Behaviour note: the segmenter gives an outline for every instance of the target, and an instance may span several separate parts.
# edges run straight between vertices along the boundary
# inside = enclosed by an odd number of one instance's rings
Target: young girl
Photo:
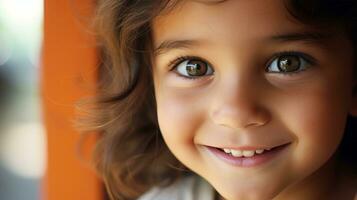
[[[356,200],[357,183],[356,174],[356,135],[352,116],[357,116],[356,78],[357,44],[357,5],[355,0],[192,0],[101,0],[98,5],[96,23],[103,46],[103,63],[100,73],[100,79],[94,128],[103,134],[96,149],[96,163],[112,199],[169,200],[215,200],[322,199]]]

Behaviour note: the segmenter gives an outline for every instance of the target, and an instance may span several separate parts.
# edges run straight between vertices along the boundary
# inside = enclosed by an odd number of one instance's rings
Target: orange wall
[[[96,53],[94,45],[94,40],[86,26],[89,21],[89,17],[93,10],[93,2],[88,0],[45,0],[44,42],[43,51],[43,62],[41,72],[41,92],[45,126],[47,131],[48,153],[47,171],[43,185],[43,199],[48,200],[101,200],[102,192],[100,183],[87,163],[81,161],[76,152],[76,148],[78,144],[79,134],[73,128],[72,121],[74,118],[74,103],[79,99],[92,94],[96,75],[95,69],[96,65]],[[94,138],[90,143],[94,144]]]

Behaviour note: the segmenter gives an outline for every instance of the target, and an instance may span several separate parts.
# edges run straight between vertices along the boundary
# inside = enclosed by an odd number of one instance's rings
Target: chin
[[[277,194],[267,193],[263,193],[258,191],[252,192],[245,192],[247,191],[239,192],[229,192],[221,193],[220,191],[216,191],[226,200],[270,200],[277,196]]]
[[[244,187],[242,187],[238,185],[234,185],[227,187],[221,188],[223,187],[215,187],[216,191],[226,200],[270,200],[277,196],[284,188],[285,187],[281,187],[276,183],[274,184],[267,185],[263,186],[251,185],[244,185]]]

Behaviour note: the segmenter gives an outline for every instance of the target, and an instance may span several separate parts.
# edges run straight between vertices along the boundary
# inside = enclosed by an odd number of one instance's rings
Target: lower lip
[[[276,157],[280,154],[286,149],[289,144],[285,144],[285,145],[280,146],[264,152],[263,154],[255,154],[254,156],[250,157],[234,157],[216,148],[205,146],[208,150],[221,160],[229,164],[234,166],[245,167],[253,167],[261,165],[271,160]]]

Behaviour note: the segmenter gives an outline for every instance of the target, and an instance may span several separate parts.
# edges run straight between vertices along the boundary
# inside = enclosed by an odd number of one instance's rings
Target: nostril
[[[211,118],[215,124],[226,127],[234,129],[244,129],[250,127],[257,127],[262,126],[268,123],[271,119],[269,112],[262,108],[245,108],[240,110],[237,108],[232,108],[228,110],[228,108],[224,109],[220,109],[214,110],[211,114]]]

